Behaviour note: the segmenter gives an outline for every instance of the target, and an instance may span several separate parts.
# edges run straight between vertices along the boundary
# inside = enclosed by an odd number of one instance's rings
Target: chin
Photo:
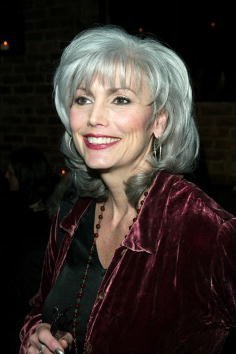
[[[110,166],[106,163],[101,163],[96,162],[92,163],[86,163],[86,164],[90,169],[95,170],[105,170],[105,171],[109,170],[112,166]]]

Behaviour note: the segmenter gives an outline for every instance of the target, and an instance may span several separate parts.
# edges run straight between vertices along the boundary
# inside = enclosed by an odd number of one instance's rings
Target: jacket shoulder
[[[196,185],[183,178],[175,181],[170,191],[168,207],[169,223],[171,222],[181,234],[200,250],[209,250],[217,244],[223,244],[236,241],[236,217],[226,210],[216,201]]]
[[[194,183],[189,181],[184,178],[177,178],[173,184],[170,193],[170,205],[172,204],[179,207],[182,212],[191,212],[195,215],[204,215],[208,216],[212,218],[216,218],[220,223],[224,223],[226,221],[234,218],[234,216],[217,202],[214,198],[209,195]]]

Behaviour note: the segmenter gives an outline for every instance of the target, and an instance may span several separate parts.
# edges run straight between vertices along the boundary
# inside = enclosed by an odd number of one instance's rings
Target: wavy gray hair
[[[81,85],[89,88],[95,76],[105,81],[113,82],[118,68],[121,85],[126,83],[127,70],[131,71],[135,81],[141,85],[144,77],[152,94],[153,114],[151,119],[152,121],[158,112],[165,111],[168,116],[167,126],[162,136],[158,139],[154,139],[153,148],[162,150],[161,157],[150,156],[150,172],[131,177],[127,182],[126,193],[131,203],[136,206],[142,192],[148,187],[159,170],[163,170],[173,173],[188,173],[192,171],[198,155],[199,145],[199,137],[193,113],[192,92],[191,85],[187,69],[181,58],[171,49],[153,37],[141,37],[129,34],[123,29],[116,26],[106,25],[92,28],[79,33],[64,50],[61,59],[54,76],[54,96],[56,109],[61,120],[65,127],[65,131],[62,141],[61,147],[71,171],[80,196],[91,196],[105,201],[107,194],[107,189],[97,172],[90,169],[85,164],[83,159],[75,148],[72,140],[69,119],[69,113],[77,88]]]

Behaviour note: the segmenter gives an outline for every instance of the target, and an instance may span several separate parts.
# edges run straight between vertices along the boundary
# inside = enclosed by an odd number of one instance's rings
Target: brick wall
[[[204,155],[206,162],[210,179],[212,184],[222,184],[236,186],[236,102],[216,102],[212,103],[208,102],[199,102],[197,105],[197,118]]]
[[[12,56],[8,55],[0,56],[0,166],[4,165],[8,152],[17,146],[32,144],[41,148],[47,155],[57,170],[63,163],[63,159],[59,151],[59,143],[63,129],[53,107],[52,98],[52,76],[62,50],[67,42],[85,26],[102,20],[103,12],[101,8],[102,1],[90,0],[49,0],[25,0],[23,10],[25,25],[24,37],[25,47],[24,53]],[[236,102],[226,103],[199,103],[197,105],[197,115],[208,169],[212,183],[229,184],[236,184],[236,158],[235,143],[236,121]]]
[[[43,149],[57,170],[63,162],[58,150],[61,134],[63,130],[52,104],[52,76],[63,48],[82,28],[97,21],[99,17],[99,10],[96,0],[53,0],[24,0],[23,10],[24,18],[24,38],[25,46],[24,53],[16,55],[0,55],[0,167],[4,166],[8,152],[17,146],[30,144]]]

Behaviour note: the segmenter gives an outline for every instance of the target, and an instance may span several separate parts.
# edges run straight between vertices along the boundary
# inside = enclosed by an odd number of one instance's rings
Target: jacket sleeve
[[[28,346],[28,341],[30,336],[35,330],[38,324],[42,322],[42,306],[47,295],[52,287],[55,280],[56,268],[56,264],[58,253],[57,232],[59,220],[59,210],[52,222],[49,239],[45,253],[43,266],[41,280],[37,294],[32,298],[30,304],[31,310],[26,316],[22,327],[19,334],[21,343],[20,347],[19,354],[25,354]]]
[[[216,252],[212,264],[212,291],[216,296],[221,317],[223,319],[225,327],[236,327],[236,218],[232,218],[222,224],[218,232],[217,239],[217,243]]]

